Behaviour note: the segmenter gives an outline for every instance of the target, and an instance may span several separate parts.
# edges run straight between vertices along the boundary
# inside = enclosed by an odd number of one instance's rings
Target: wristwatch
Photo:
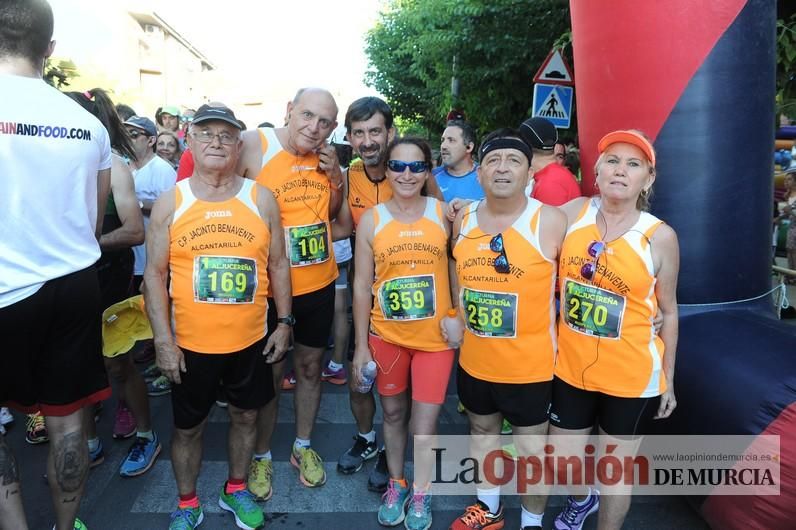
[[[279,317],[277,320],[278,323],[283,324],[284,324],[290,327],[294,327],[296,322],[295,316],[291,313],[283,317]]]

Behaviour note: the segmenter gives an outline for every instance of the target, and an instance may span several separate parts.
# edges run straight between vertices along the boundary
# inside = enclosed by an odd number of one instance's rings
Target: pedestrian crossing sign
[[[570,127],[570,123],[573,94],[573,88],[566,86],[542,84],[536,83],[534,87],[532,116],[545,118],[552,122],[557,128],[565,129]]]

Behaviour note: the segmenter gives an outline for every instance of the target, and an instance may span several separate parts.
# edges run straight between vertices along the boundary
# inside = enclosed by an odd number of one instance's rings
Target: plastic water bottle
[[[457,309],[452,308],[448,310],[446,317],[443,318],[442,323],[446,332],[448,345],[452,348],[457,348],[461,344],[463,337],[463,328],[458,325],[457,319],[459,318]]]
[[[360,374],[360,382],[356,390],[360,393],[368,393],[371,389],[376,377],[377,371],[377,366],[375,361],[370,361],[362,367]]]

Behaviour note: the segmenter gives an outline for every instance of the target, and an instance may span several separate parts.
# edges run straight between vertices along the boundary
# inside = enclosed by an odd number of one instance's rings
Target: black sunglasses
[[[493,264],[495,271],[502,274],[506,274],[510,272],[510,265],[506,253],[504,245],[502,233],[499,233],[490,240],[490,250],[500,254],[494,259]]]
[[[392,171],[398,173],[403,173],[407,167],[409,168],[411,173],[421,173],[426,171],[428,167],[424,161],[420,161],[406,162],[398,160],[389,160],[387,163],[387,167]]]

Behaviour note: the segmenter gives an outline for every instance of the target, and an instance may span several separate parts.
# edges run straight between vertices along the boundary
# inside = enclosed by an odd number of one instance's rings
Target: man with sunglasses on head
[[[514,442],[519,454],[543,456],[542,436],[547,432],[556,345],[555,338],[554,282],[559,251],[566,231],[566,217],[558,210],[525,195],[525,188],[533,174],[531,150],[514,129],[500,129],[489,134],[482,142],[478,177],[486,199],[471,203],[458,212],[453,228],[452,251],[457,273],[451,280],[459,297],[459,305],[465,329],[457,373],[457,390],[470,422],[472,456],[482,463],[487,452],[500,450],[499,436],[503,419],[513,424]],[[500,499],[500,487],[486,482],[476,489],[478,498],[450,527],[454,530],[503,528],[504,512]],[[541,527],[545,496],[527,495],[522,497],[522,529]]]
[[[229,476],[219,495],[219,507],[234,514],[238,528],[260,528],[264,523],[263,513],[246,487],[246,478],[255,440],[257,411],[274,398],[272,363],[281,359],[289,344],[290,325],[267,316],[270,303],[276,306],[274,314],[289,315],[291,306],[290,275],[286,257],[278,207],[271,192],[235,172],[241,147],[240,124],[231,109],[213,102],[198,109],[189,133],[189,144],[194,154],[195,168],[193,175],[163,195],[155,204],[147,240],[149,255],[144,286],[147,312],[152,325],[158,365],[162,373],[173,383],[171,395],[175,430],[172,439],[172,462],[180,501],[168,528],[176,530],[194,529],[204,520],[195,488],[202,461],[202,434],[220,384],[226,397],[230,419],[229,446]],[[275,301],[266,301],[269,292]]]
[[[132,141],[135,158],[129,162],[134,178],[136,196],[140,204],[144,218],[145,230],[149,224],[151,209],[156,199],[164,192],[174,187],[176,180],[176,172],[170,164],[156,155],[157,128],[151,120],[145,117],[134,116],[123,122]],[[134,268],[135,284],[138,288],[142,280],[146,263],[146,243],[133,247],[135,259]]]
[[[311,437],[320,402],[322,361],[334,315],[335,283],[338,271],[332,246],[331,222],[337,215],[343,203],[344,181],[335,150],[327,141],[337,124],[338,108],[332,95],[326,89],[304,88],[287,105],[286,126],[277,129],[265,127],[246,132],[242,135],[243,149],[238,166],[240,174],[271,190],[279,206],[289,261],[293,300],[292,308],[295,314],[275,314],[273,304],[270,309],[273,319],[293,327],[294,345],[296,438],[293,444],[290,462],[298,469],[300,481],[307,487],[319,487],[327,481],[322,459],[311,446]],[[259,499],[268,499],[272,494],[272,472],[271,440],[277,421],[278,395],[284,370],[284,362],[274,366],[274,381],[277,397],[259,412],[257,440],[249,474],[250,488]],[[349,230],[337,235],[340,239],[351,234]]]

